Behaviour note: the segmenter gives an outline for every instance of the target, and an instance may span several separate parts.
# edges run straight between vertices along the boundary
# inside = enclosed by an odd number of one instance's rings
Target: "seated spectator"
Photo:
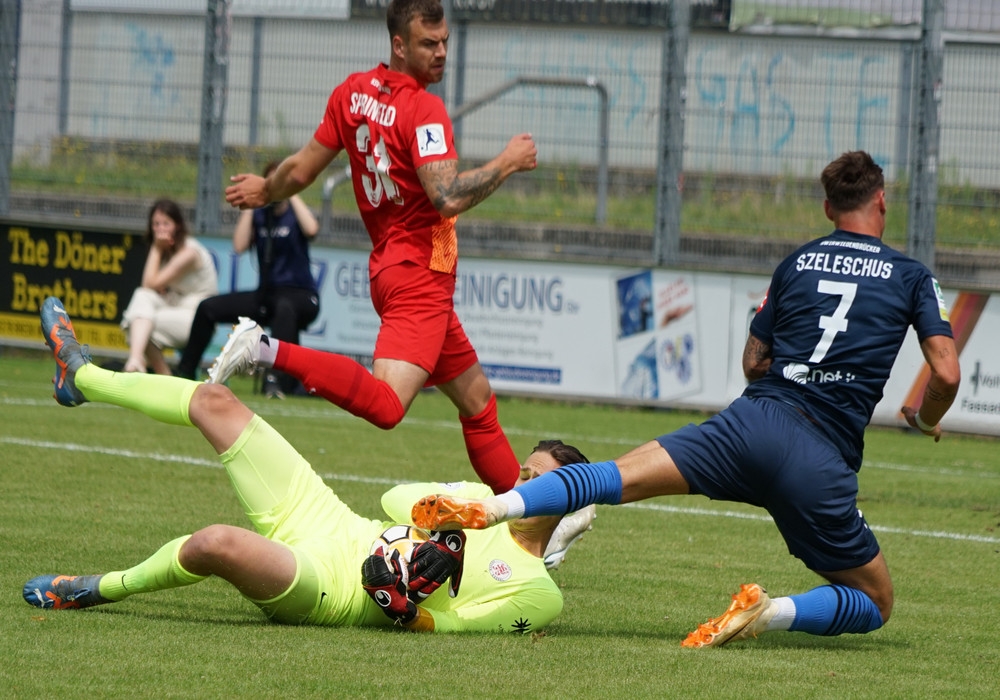
[[[177,375],[192,379],[196,378],[198,367],[219,323],[236,324],[240,317],[249,317],[262,326],[270,326],[270,336],[280,340],[298,344],[300,332],[316,319],[319,313],[318,290],[310,269],[309,241],[317,235],[319,228],[316,218],[298,195],[258,209],[242,211],[233,233],[233,248],[238,255],[252,247],[256,249],[259,274],[258,289],[251,291],[239,291],[210,297],[201,302],[194,317],[188,342],[177,368]],[[272,371],[265,375],[264,392],[268,397],[282,397],[298,389],[297,379]],[[278,162],[269,162],[264,169],[264,176],[268,175],[277,168]]]
[[[146,372],[150,369],[159,374],[171,374],[171,370],[164,357],[163,348],[182,348],[186,345],[195,311],[202,300],[218,292],[217,272],[211,253],[189,234],[180,206],[174,201],[163,199],[154,202],[149,212],[145,239],[150,248],[145,264],[140,287],[135,290],[123,315],[122,328],[126,331],[129,354],[124,366],[125,372]]]

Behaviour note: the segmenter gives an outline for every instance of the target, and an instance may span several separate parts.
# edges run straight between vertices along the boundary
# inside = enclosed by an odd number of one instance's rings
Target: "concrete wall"
[[[805,39],[702,32],[691,35],[688,63],[685,169],[694,172],[814,176],[819,166],[846,149],[863,148],[878,156],[891,178],[905,171],[908,108],[906,42],[852,39]],[[204,24],[202,17],[79,12],[73,15],[67,133],[88,138],[198,142]],[[611,111],[610,164],[615,168],[654,170],[656,158],[661,32],[541,27],[470,25],[465,50],[465,99],[472,99],[518,75],[594,77],[609,89]],[[263,21],[258,143],[295,149],[310,137],[321,116],[330,89],[351,71],[364,70],[389,57],[384,24],[372,21],[268,20]],[[598,100],[593,90],[522,86],[464,119],[460,152],[467,159],[492,157],[514,132],[529,131],[537,137],[542,163],[592,166],[597,162]],[[941,106],[943,183],[1000,188],[1000,140],[986,136],[1000,131],[1000,45],[948,44]],[[26,0],[23,25],[15,139],[18,155],[46,152],[48,141],[58,133],[59,0]],[[246,144],[249,137],[253,19],[234,16],[231,32],[226,145]],[[458,73],[458,30],[455,26],[447,86],[451,103]]]

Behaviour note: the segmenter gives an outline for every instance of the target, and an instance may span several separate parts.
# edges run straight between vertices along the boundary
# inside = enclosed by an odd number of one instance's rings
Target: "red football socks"
[[[495,395],[491,395],[490,399],[485,409],[476,416],[469,417],[459,416],[469,457],[473,467],[482,482],[490,486],[495,494],[503,493],[513,488],[520,472],[520,465],[498,421]]]
[[[317,394],[345,410],[385,430],[395,427],[404,417],[405,411],[394,390],[385,382],[374,378],[364,366],[345,356],[303,347],[290,343],[279,343],[273,369],[286,372],[298,378],[310,394]],[[472,417],[459,416],[470,461],[479,479],[498,494],[512,489],[520,473],[520,465],[498,421],[495,395],[491,395],[489,402],[483,411]]]
[[[310,394],[317,394],[338,406],[384,430],[392,429],[403,419],[405,412],[394,390],[385,382],[374,378],[364,366],[345,356],[304,347],[289,343],[279,343],[274,369],[287,372],[299,379]]]

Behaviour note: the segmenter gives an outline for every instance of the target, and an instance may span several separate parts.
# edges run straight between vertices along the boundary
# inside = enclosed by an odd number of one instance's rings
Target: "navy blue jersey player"
[[[710,420],[657,438],[613,461],[568,466],[490,499],[468,500],[429,495],[413,506],[414,523],[429,529],[480,528],[514,518],[568,513],[590,503],[619,504],[662,495],[696,493],[715,499],[743,502],[768,509],[792,554],[828,582],[802,594],[771,598],[759,584],[743,584],[726,613],[699,626],[681,644],[691,648],[714,646],[776,630],[800,631],[818,635],[870,632],[886,624],[893,606],[892,580],[877,541],[857,507],[857,473],[862,461],[863,435],[905,336],[914,327],[931,374],[919,410],[904,405],[901,410],[910,425],[938,441],[941,434],[939,422],[955,398],[960,379],[958,359],[946,310],[937,284],[927,267],[889,248],[881,240],[885,225],[886,203],[882,170],[865,151],[844,153],[825,168],[821,177],[826,196],[823,209],[837,230],[800,248],[776,268],[767,297],[752,321],[741,364],[750,383],[742,396]]]
[[[933,337],[952,338],[946,307],[931,272],[922,264],[899,253],[871,235],[838,228],[832,234],[806,244],[780,264],[774,272],[768,294],[750,325],[752,381],[743,396],[769,398],[789,404],[812,419],[842,454],[848,465],[857,472],[861,464],[864,430],[883,395],[883,389],[909,326],[914,327],[921,342]]]

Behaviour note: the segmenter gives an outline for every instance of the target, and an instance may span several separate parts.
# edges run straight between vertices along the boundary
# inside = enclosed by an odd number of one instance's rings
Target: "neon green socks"
[[[169,589],[198,583],[208,577],[193,574],[184,569],[179,562],[178,554],[181,547],[191,536],[185,535],[166,544],[147,560],[127,570],[107,573],[100,579],[99,592],[102,597],[112,601],[119,601],[131,595]]]
[[[191,398],[199,383],[194,381],[165,375],[138,373],[113,372],[88,363],[76,371],[75,384],[88,401],[111,404],[138,411],[158,421],[168,424],[184,426],[192,426],[188,411]]]

